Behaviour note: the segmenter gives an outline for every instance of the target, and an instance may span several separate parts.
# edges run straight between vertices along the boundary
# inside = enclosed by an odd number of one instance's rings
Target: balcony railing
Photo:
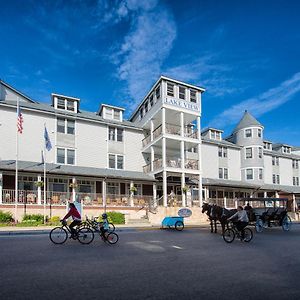
[[[179,135],[180,137],[181,133],[181,127],[176,125],[166,124],[165,125],[165,129],[166,133],[175,135]]]
[[[151,164],[150,163],[144,166],[143,167],[143,171],[144,173],[148,173],[151,172]]]
[[[159,136],[161,135],[162,131],[162,125],[158,126],[153,132],[153,139],[155,139]]]
[[[143,147],[144,147],[151,142],[151,136],[150,135],[146,137],[142,140],[142,143]]]
[[[18,203],[35,204],[37,203],[38,196],[37,194],[37,190],[19,190],[18,193]],[[8,204],[12,204],[15,203],[15,190],[5,189],[3,189],[2,194],[2,203]]]

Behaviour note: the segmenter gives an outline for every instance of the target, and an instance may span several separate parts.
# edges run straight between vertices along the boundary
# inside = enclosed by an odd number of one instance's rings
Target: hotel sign
[[[200,106],[196,103],[192,103],[185,101],[175,99],[171,98],[165,98],[165,99],[164,103],[177,107],[186,109],[191,110],[196,112],[200,112]]]

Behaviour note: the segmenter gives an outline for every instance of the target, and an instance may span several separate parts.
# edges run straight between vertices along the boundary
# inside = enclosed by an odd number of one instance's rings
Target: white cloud
[[[127,93],[133,100],[128,108],[133,108],[142,98],[151,85],[158,77],[161,73],[161,66],[171,51],[176,34],[176,26],[171,13],[165,7],[158,5],[156,0],[150,1],[127,0],[126,6],[130,15],[131,25],[131,29],[119,46],[119,49],[111,58],[114,63],[118,65],[118,71],[117,75],[118,79],[125,81],[127,85]]]
[[[300,91],[300,72],[298,72],[289,79],[283,82],[277,87],[271,89],[257,96],[243,101],[235,105],[224,111],[217,116],[210,122],[209,126],[222,127],[228,125],[233,124],[239,121],[244,110],[247,110],[257,117],[262,115],[279,107],[287,102],[292,99],[293,96]]]

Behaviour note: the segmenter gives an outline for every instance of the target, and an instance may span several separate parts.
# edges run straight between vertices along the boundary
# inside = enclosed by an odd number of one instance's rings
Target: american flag
[[[19,104],[18,102],[17,111],[17,129],[20,134],[22,134],[23,130],[23,118],[20,107],[19,108]]]

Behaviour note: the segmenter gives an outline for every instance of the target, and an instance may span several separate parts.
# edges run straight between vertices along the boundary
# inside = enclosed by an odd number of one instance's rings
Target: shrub
[[[125,224],[125,218],[124,214],[123,214],[119,212],[107,212],[108,220],[110,223],[117,224]]]
[[[0,211],[0,223],[6,223],[13,222],[13,217],[11,212],[6,212]]]
[[[32,223],[36,222],[38,224],[42,224],[44,220],[44,216],[41,214],[27,214],[29,215],[24,215],[23,218],[22,223]]]
[[[58,216],[52,216],[49,220],[50,225],[60,225],[60,217]]]

